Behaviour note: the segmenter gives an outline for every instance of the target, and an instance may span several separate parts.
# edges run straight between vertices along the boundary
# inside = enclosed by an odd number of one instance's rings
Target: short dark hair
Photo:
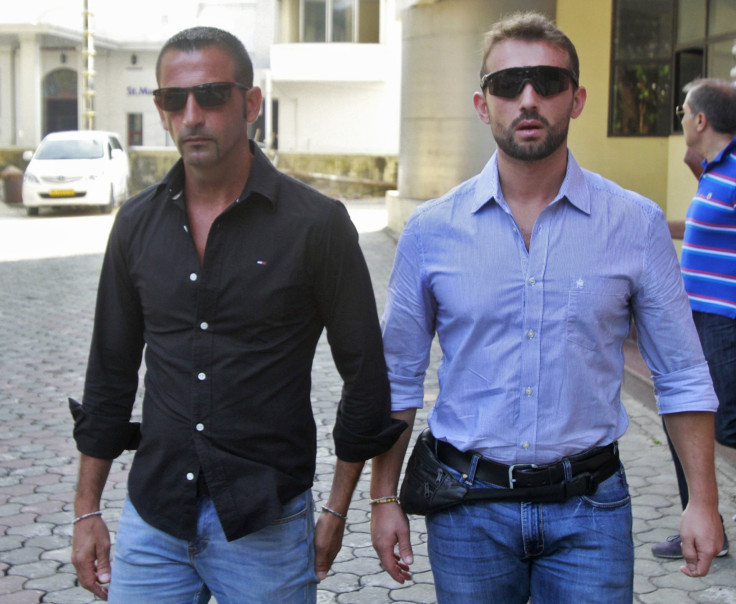
[[[182,30],[167,40],[159,53],[156,65],[156,78],[160,85],[160,73],[162,58],[168,50],[178,50],[190,52],[213,46],[218,47],[231,57],[235,65],[234,80],[251,88],[253,84],[253,69],[252,62],[244,45],[238,38],[226,31],[217,28],[199,26]]]
[[[725,133],[732,134],[736,133],[736,88],[730,81],[713,78],[702,78],[694,80],[686,85],[683,90],[688,94],[687,99],[691,112],[704,114],[713,130],[719,133]]]
[[[579,59],[575,47],[569,38],[550,20],[541,13],[531,12],[516,12],[495,23],[491,29],[484,35],[480,73],[481,79],[485,73],[485,64],[490,53],[497,44],[507,40],[521,40],[531,42],[547,42],[559,48],[567,53],[569,58],[569,67],[579,81]]]

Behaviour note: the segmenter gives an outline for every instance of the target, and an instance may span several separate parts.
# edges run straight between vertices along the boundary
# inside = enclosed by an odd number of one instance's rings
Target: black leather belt
[[[615,473],[620,467],[617,442],[604,446],[591,449],[551,464],[542,465],[532,464],[520,464],[506,465],[482,457],[478,460],[475,476],[479,480],[510,489],[545,487],[566,482],[564,462],[569,460],[571,471],[571,482],[581,476],[594,476],[598,484]],[[436,444],[437,458],[448,466],[465,475],[469,473],[474,456],[479,454],[471,452],[462,452],[448,443],[433,438]]]

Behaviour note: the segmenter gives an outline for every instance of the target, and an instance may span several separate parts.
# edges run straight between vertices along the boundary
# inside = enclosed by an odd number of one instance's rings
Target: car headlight
[[[33,184],[40,184],[40,180],[34,174],[26,172],[23,177],[23,181],[26,182]]]

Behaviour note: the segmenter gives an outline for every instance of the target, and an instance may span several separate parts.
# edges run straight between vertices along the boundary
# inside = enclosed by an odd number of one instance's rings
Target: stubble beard
[[[512,158],[522,161],[533,161],[545,159],[553,153],[566,141],[569,127],[569,120],[557,128],[550,128],[549,121],[535,112],[530,112],[520,116],[513,121],[508,128],[497,127],[492,128],[495,141],[499,149]],[[542,141],[519,143],[514,138],[516,128],[521,121],[530,119],[538,121],[546,127],[546,134]]]

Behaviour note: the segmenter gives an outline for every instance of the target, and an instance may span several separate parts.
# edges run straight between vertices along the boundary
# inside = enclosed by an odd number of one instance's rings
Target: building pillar
[[[15,72],[16,92],[16,137],[15,144],[21,147],[34,148],[41,140],[41,99],[42,95],[41,54],[37,37],[34,33],[24,33],[19,35],[19,47],[17,55],[17,67]]]
[[[388,226],[397,232],[402,230],[412,210],[422,201],[440,196],[456,185],[480,171],[495,148],[489,127],[480,121],[473,106],[472,96],[479,88],[482,35],[500,17],[519,10],[536,10],[554,16],[556,0],[416,0],[400,4],[402,23],[402,75],[398,190],[387,193]]]

